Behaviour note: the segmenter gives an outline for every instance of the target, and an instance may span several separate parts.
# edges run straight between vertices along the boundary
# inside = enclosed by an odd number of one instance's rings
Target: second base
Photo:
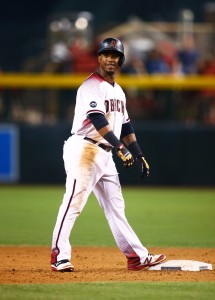
[[[208,270],[212,270],[212,264],[208,264],[208,263],[190,260],[171,260],[164,262],[155,266],[150,267],[148,270],[165,270],[169,271],[172,270],[179,271],[177,270],[184,271],[197,271]]]

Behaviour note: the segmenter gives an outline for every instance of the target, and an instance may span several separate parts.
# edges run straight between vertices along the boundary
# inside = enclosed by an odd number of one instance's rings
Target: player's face
[[[106,73],[110,75],[113,75],[119,67],[119,62],[120,56],[117,52],[113,51],[106,51],[100,54],[98,59],[100,64],[101,69]]]

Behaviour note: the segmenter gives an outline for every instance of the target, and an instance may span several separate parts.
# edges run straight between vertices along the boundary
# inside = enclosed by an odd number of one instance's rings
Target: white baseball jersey
[[[66,184],[66,190],[59,211],[55,227],[53,233],[51,262],[55,263],[62,260],[71,260],[72,248],[69,241],[70,233],[77,218],[83,209],[92,191],[97,199],[104,212],[117,245],[126,257],[134,256],[142,262],[144,262],[148,254],[148,250],[144,247],[135,233],[129,224],[125,215],[125,208],[118,173],[113,158],[112,151],[108,152],[97,145],[86,140],[82,137],[87,137],[104,144],[109,145],[107,141],[100,135],[87,117],[91,113],[102,113],[108,121],[115,135],[120,139],[122,124],[128,122],[129,118],[126,109],[126,100],[125,95],[120,86],[115,83],[112,85],[107,82],[97,73],[93,73],[80,87],[77,92],[75,114],[72,129],[72,135],[65,141],[63,155],[65,170],[67,175]]]
[[[99,142],[104,144],[109,145],[107,141],[99,134],[91,122],[87,117],[91,113],[100,113],[104,115],[109,123],[114,133],[119,140],[120,137],[122,124],[128,122],[129,120],[128,114],[126,108],[126,98],[124,93],[121,87],[116,83],[112,85],[106,81],[97,73],[93,73],[87,79],[79,88],[77,92],[75,114],[72,128],[71,132],[73,134],[86,136]]]

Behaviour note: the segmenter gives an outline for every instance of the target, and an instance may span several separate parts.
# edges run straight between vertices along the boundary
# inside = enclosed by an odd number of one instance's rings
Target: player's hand
[[[138,162],[140,165],[140,170],[141,174],[140,176],[143,180],[144,178],[149,176],[149,165],[142,154],[137,157]]]
[[[134,162],[133,156],[131,154],[128,150],[127,147],[126,149],[122,143],[116,150],[118,157],[122,160],[125,167],[127,168],[132,166]]]

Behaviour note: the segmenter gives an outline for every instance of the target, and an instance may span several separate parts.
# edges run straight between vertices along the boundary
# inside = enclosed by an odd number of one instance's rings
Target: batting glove
[[[144,178],[149,176],[149,165],[142,154],[138,156],[137,159],[140,165],[140,167],[141,175],[140,175],[143,180]]]
[[[116,150],[118,157],[122,160],[125,167],[127,168],[132,166],[134,162],[133,156],[131,154],[127,149],[127,147],[126,149],[122,143]]]

